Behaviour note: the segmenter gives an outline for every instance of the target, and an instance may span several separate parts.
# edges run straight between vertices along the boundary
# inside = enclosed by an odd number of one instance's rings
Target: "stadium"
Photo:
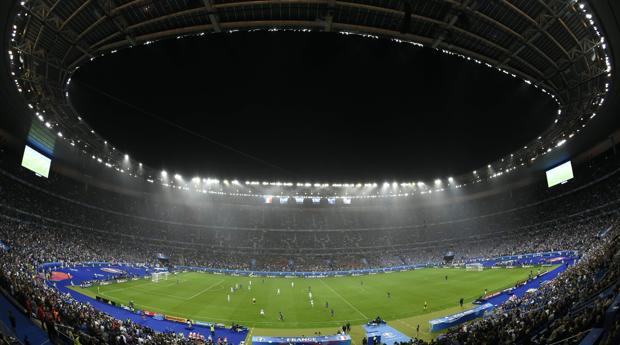
[[[0,130],[0,344],[134,344],[303,345],[620,344],[620,155],[620,97],[617,72],[620,49],[620,2],[612,0],[9,0],[1,1]]]

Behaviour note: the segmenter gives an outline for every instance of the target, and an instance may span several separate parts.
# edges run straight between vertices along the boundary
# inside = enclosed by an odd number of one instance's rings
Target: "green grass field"
[[[490,292],[501,290],[527,278],[531,270],[522,268],[485,270],[481,272],[468,272],[462,269],[440,268],[353,277],[341,277],[317,279],[240,277],[191,272],[172,275],[166,280],[155,283],[148,279],[104,286],[84,289],[75,288],[81,292],[92,297],[98,295],[125,305],[132,300],[138,308],[206,322],[213,321],[229,324],[235,322],[254,328],[267,330],[260,335],[294,335],[311,334],[312,330],[331,329],[333,334],[336,328],[347,322],[358,326],[378,316],[391,322],[392,326],[411,336],[415,335],[414,326],[419,323],[424,331],[423,337],[428,339],[428,320],[459,311],[458,301],[462,296],[468,305],[483,294],[485,287]],[[242,283],[243,288],[231,293],[230,288]],[[284,313],[284,321],[278,320],[278,312]],[[309,289],[311,289],[314,306],[310,304]],[[425,300],[429,304],[426,311],[423,307]],[[261,308],[266,312],[262,317],[259,312]],[[252,304],[252,298],[256,298],[256,304]],[[331,308],[335,314],[331,317]],[[329,302],[329,309],[324,305]],[[387,297],[389,291],[392,297]]]

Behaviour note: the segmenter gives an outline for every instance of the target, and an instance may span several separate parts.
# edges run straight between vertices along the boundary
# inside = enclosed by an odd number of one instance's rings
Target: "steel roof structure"
[[[169,38],[253,30],[308,30],[360,35],[372,38],[389,39],[398,44],[412,44],[434,48],[444,53],[456,55],[523,80],[554,98],[558,104],[558,114],[554,124],[541,133],[539,138],[516,152],[509,152],[492,163],[494,174],[509,172],[536,159],[575,136],[603,103],[611,80],[611,64],[604,33],[585,1],[561,0],[289,0],[28,0],[16,7],[10,40],[9,56],[12,76],[18,89],[27,101],[35,117],[86,154],[118,169],[125,153],[115,152],[76,112],[68,100],[67,89],[74,71],[91,60],[116,51]],[[487,179],[482,170],[468,179]]]

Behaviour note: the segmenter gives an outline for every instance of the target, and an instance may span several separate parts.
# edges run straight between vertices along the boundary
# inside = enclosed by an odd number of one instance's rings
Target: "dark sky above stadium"
[[[521,146],[538,136],[554,119],[556,104],[531,86],[486,67],[435,51],[381,40],[322,33],[284,33],[256,32],[215,35],[166,41],[121,51],[86,64],[74,76],[70,91],[71,102],[86,121],[120,150],[151,167],[189,176],[195,175],[247,179],[281,179],[331,182],[352,181],[412,180],[457,175],[479,167]]]

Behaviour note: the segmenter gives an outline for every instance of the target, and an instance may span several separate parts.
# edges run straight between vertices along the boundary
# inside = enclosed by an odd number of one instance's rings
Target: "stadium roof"
[[[126,154],[108,149],[106,139],[99,136],[76,112],[69,102],[66,92],[73,73],[81,66],[96,58],[125,48],[152,43],[161,39],[226,32],[261,30],[303,30],[336,32],[344,34],[386,39],[434,48],[501,71],[536,87],[553,97],[560,105],[556,121],[533,142],[490,163],[494,170],[480,168],[467,176],[467,180],[480,180],[510,172],[561,146],[582,130],[603,103],[610,86],[611,64],[604,33],[586,2],[559,0],[522,0],[480,1],[429,0],[421,1],[362,0],[355,1],[309,0],[224,1],[210,0],[159,1],[139,0],[31,0],[22,2],[16,8],[8,54],[11,61],[11,72],[18,89],[28,102],[34,117],[56,132],[58,136],[80,149],[87,155],[124,173],[137,174],[121,168]],[[161,174],[151,173],[156,179]]]

